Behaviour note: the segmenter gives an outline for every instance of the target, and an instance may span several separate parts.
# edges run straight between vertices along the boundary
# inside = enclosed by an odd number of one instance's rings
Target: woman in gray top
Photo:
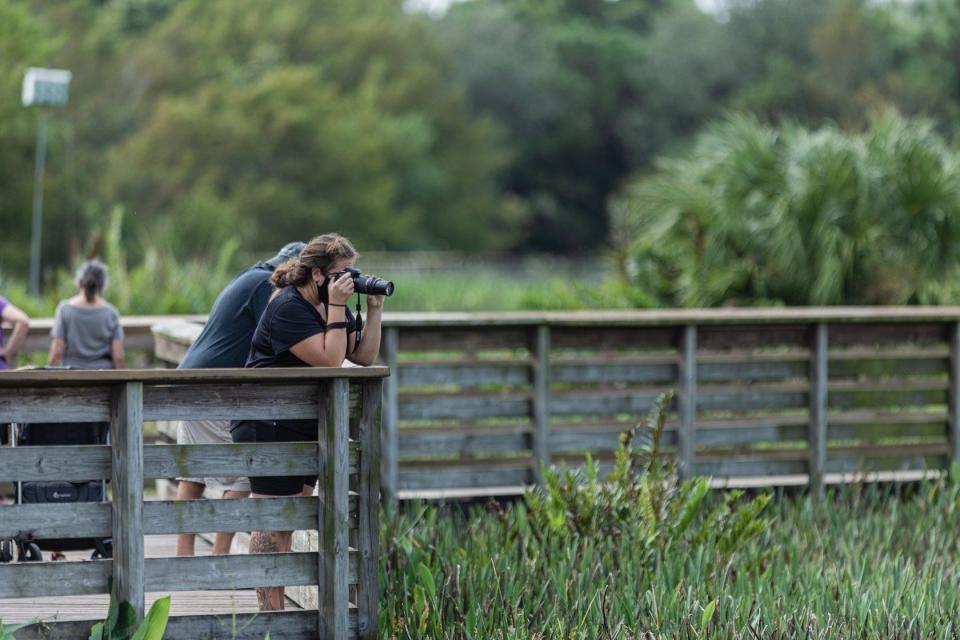
[[[82,369],[118,369],[124,367],[123,331],[118,311],[101,296],[107,285],[107,269],[100,261],[92,260],[81,265],[77,272],[76,283],[80,293],[58,304],[51,334],[52,340],[48,362],[49,366],[69,366]]]

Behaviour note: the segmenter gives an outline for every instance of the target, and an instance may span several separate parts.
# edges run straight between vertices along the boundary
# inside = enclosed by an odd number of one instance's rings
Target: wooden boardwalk
[[[106,594],[98,595],[40,598],[0,599],[0,618],[6,624],[35,620],[88,620],[103,619],[107,613],[109,598]],[[225,630],[230,628],[232,614],[242,617],[236,621],[239,626],[258,610],[255,591],[251,589],[235,590],[191,591],[175,592],[170,594],[146,592],[147,609],[157,599],[166,595],[171,595],[171,616],[199,615],[216,615],[222,618]],[[175,555],[175,536],[171,535],[145,536],[146,557],[169,557]],[[198,536],[196,544],[197,555],[209,555],[212,547],[207,541]],[[84,560],[90,557],[90,552],[66,552],[67,560]],[[300,609],[297,604],[288,599],[286,609]],[[44,552],[46,558],[49,552]]]

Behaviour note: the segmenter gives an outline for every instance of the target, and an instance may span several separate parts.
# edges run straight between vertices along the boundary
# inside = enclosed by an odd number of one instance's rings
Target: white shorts
[[[179,421],[177,428],[177,444],[215,444],[232,443],[229,420],[197,420],[195,421]],[[250,492],[249,478],[243,477],[225,477],[223,478],[177,478],[178,481],[187,481],[205,485],[210,489],[221,494],[226,491]]]

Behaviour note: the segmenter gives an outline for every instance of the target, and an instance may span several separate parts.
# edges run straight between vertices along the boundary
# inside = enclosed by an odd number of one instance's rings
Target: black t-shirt
[[[203,331],[190,347],[178,368],[240,368],[244,366],[250,351],[251,340],[260,318],[268,304],[273,288],[270,279],[273,269],[269,264],[260,262],[239,274],[217,297]]]
[[[308,338],[326,331],[326,323],[316,308],[305,299],[296,287],[287,285],[267,305],[254,334],[246,367],[251,368],[305,367],[309,365],[297,357],[290,351],[291,347]],[[349,309],[345,309],[348,336],[349,341],[355,328],[355,320]]]

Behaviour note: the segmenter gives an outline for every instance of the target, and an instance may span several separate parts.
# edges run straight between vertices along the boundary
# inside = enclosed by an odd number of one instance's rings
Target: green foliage
[[[793,124],[774,129],[748,117],[731,116],[701,135],[689,153],[660,163],[656,174],[636,181],[622,204],[633,218],[632,275],[637,286],[652,292],[664,305],[709,306],[724,304],[893,304],[946,302],[957,298],[954,276],[960,263],[953,248],[960,237],[960,155],[927,123],[886,112],[877,115],[863,134],[846,134],[831,126],[812,131]]]
[[[3,0],[0,4],[0,96],[4,96],[0,103],[0,229],[0,266],[12,264],[25,267],[28,259],[30,222],[31,190],[34,170],[33,153],[35,144],[37,111],[24,109],[20,104],[21,86],[24,73],[29,66],[43,66],[50,62],[60,43],[47,24],[33,15],[26,3]],[[53,124],[48,133],[51,150],[57,149],[62,140],[60,129]]]
[[[703,14],[691,0],[595,2],[511,0],[454,4],[444,16],[430,17],[406,9],[397,0],[292,0],[279,5],[252,0],[63,0],[0,0],[0,76],[6,80],[0,108],[0,272],[26,280],[36,112],[21,108],[16,98],[23,70],[30,65],[64,66],[74,71],[70,106],[51,113],[45,198],[44,259],[47,283],[90,251],[83,241],[104,229],[117,205],[128,211],[123,230],[131,263],[151,262],[148,247],[177,260],[212,259],[229,240],[245,255],[263,255],[292,239],[334,230],[350,235],[361,250],[527,250],[593,255],[612,237],[618,260],[628,272],[620,207],[612,198],[630,176],[644,174],[661,154],[681,155],[697,132],[726,109],[757,115],[764,122],[796,121],[816,131],[827,120],[838,124],[833,133],[856,131],[868,124],[868,114],[887,106],[929,117],[934,128],[951,129],[960,115],[960,83],[955,62],[960,54],[960,5],[950,0],[872,2],[862,0],[728,0],[717,15]],[[813,296],[820,301],[837,298],[830,282],[854,260],[840,248],[856,231],[842,229],[821,234],[828,249]],[[752,278],[750,303],[784,299],[758,279],[748,260],[738,268],[712,274],[709,288],[742,288]],[[626,307],[663,303],[662,274],[646,265],[638,292],[607,290],[583,303],[624,298]],[[931,274],[918,292],[842,292],[843,303],[869,299],[946,300],[956,295]],[[581,294],[552,287],[525,295],[514,306],[537,308],[570,307]],[[926,256],[929,237],[910,237],[903,250]],[[877,196],[868,177],[857,173],[865,202]],[[811,162],[833,142],[811,139]],[[746,211],[764,204],[754,198],[728,205]],[[666,295],[697,301],[700,291]],[[735,260],[750,250],[736,247]]]
[[[110,601],[107,618],[102,622],[98,622],[91,627],[89,640],[162,640],[169,616],[170,597],[168,596],[156,600],[141,623],[136,625],[136,614],[131,604],[126,601],[118,601],[111,577],[110,582]]]
[[[740,506],[741,492],[733,492],[711,512],[704,511],[706,497],[709,491],[708,478],[697,478],[678,483],[674,459],[663,452],[661,443],[668,407],[674,397],[672,393],[661,394],[643,429],[638,425],[622,434],[613,469],[603,481],[599,480],[599,469],[588,453],[584,468],[543,468],[544,487],[529,491],[525,497],[533,530],[580,538],[617,539],[626,531],[631,531],[650,544],[650,553],[683,552],[693,543],[715,545],[724,555],[732,555],[766,530],[770,523],[761,516],[771,497],[764,494]],[[700,521],[701,527],[692,527],[695,521]]]
[[[731,79],[734,69],[725,65],[701,64],[709,53],[715,23],[688,2],[633,0],[595,3],[508,0],[457,4],[439,24],[443,34],[451,42],[457,76],[463,80],[472,105],[507,127],[516,159],[505,178],[508,188],[526,201],[534,216],[522,246],[540,250],[582,251],[586,247],[596,247],[607,238],[606,199],[629,171],[645,166],[654,153],[716,109],[712,92]],[[680,31],[686,43],[699,43],[678,53],[673,41],[665,46]],[[679,87],[678,78],[698,78]]]
[[[69,230],[51,227],[44,240],[47,262],[61,265],[76,257],[64,255],[77,229],[103,227],[105,213],[118,204],[131,212],[126,229],[133,259],[144,258],[136,243],[149,240],[186,259],[213,253],[229,238],[251,252],[268,252],[288,241],[335,230],[352,237],[360,249],[456,248],[481,250],[514,244],[527,215],[524,203],[503,193],[496,180],[509,159],[498,124],[471,112],[458,82],[450,76],[432,19],[407,12],[394,0],[364,2],[297,0],[276,6],[253,0],[128,0],[106,3],[73,0],[65,3],[34,3],[34,19],[41,25],[76,36],[62,46],[63,63],[75,71],[70,108],[57,118],[73,113],[69,164],[57,148],[51,148],[47,197],[50,216],[65,208],[82,223]],[[8,259],[2,267],[23,269],[23,261]],[[17,237],[23,247],[29,238],[26,232]],[[29,196],[29,180],[23,180],[23,192]]]
[[[0,640],[16,640],[14,633],[15,632],[36,623],[36,620],[31,622],[16,624],[3,624],[0,618]]]
[[[759,576],[772,549],[760,544],[772,523],[762,515],[770,496],[744,501],[739,493],[717,499],[709,495],[706,479],[678,484],[659,444],[670,395],[666,395],[653,415],[647,444],[635,450],[633,440],[646,431],[632,430],[624,434],[613,473],[600,482],[597,466],[588,458],[586,471],[543,469],[547,488],[531,492],[509,510],[493,502],[485,512],[473,510],[468,518],[417,505],[384,521],[381,578],[385,586],[380,625],[389,638],[539,638],[544,631],[561,638],[596,638],[602,629],[611,637],[631,637],[649,625],[649,601],[682,570],[686,581],[698,572],[705,581],[724,580],[734,566],[741,576]],[[712,624],[713,612],[696,617],[697,625]],[[709,600],[689,601],[690,606],[710,610]]]
[[[604,532],[581,537],[568,525],[535,526],[523,501],[506,510],[495,504],[468,512],[413,505],[383,520],[381,567],[381,636],[385,638],[491,638],[532,640],[546,638],[692,638],[792,640],[796,638],[951,638],[956,627],[960,595],[953,586],[960,578],[956,529],[960,524],[960,484],[945,478],[916,485],[852,485],[828,492],[824,500],[781,494],[759,514],[746,507],[760,503],[710,492],[702,500],[681,544],[662,548],[642,532],[624,528],[617,537]],[[727,519],[729,536],[709,531],[712,517]],[[762,532],[751,534],[749,522],[764,523]],[[700,540],[690,532],[707,529],[708,537]],[[730,509],[742,509],[742,518],[730,518]]]
[[[180,259],[170,252],[149,242],[142,244],[142,258],[135,263],[124,248],[128,245],[124,233],[125,212],[119,207],[113,210],[101,241],[97,244],[109,271],[108,287],[105,296],[124,315],[207,314],[215,298],[234,275],[233,266],[237,245],[235,240],[225,241],[211,258]],[[30,296],[22,282],[0,275],[0,292],[33,317],[52,317],[58,302],[75,294],[74,274],[70,268],[57,271],[41,298]]]

